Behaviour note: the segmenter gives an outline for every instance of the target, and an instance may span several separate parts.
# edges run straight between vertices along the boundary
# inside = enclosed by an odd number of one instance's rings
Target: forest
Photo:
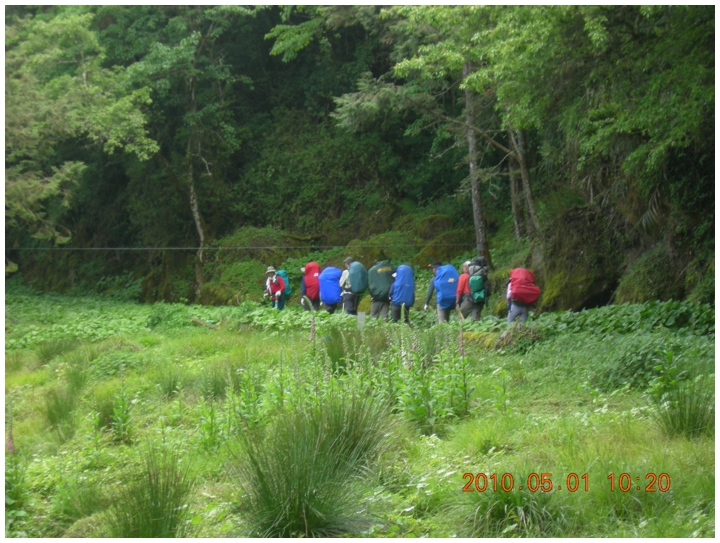
[[[454,537],[714,537],[714,522],[714,201],[714,6],[66,6],[5,6],[5,507],[7,537],[224,537],[247,536]],[[408,326],[300,308],[300,268],[310,261],[341,268],[348,255],[369,267],[381,260],[413,267],[417,291]],[[422,308],[434,261],[460,265],[478,255],[489,262],[490,295],[476,323],[455,316],[446,324]],[[524,326],[506,324],[505,286],[514,268],[532,269],[541,294]],[[284,311],[273,310],[263,296],[266,267],[285,268],[294,291]],[[357,310],[368,314],[371,297],[364,295]]]

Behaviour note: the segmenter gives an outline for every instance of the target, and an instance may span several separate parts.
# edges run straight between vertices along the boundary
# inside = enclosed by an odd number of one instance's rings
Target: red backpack
[[[304,274],[306,293],[307,297],[313,300],[319,299],[319,278],[320,268],[318,263],[314,262],[309,262],[305,267],[305,276]]]
[[[529,270],[522,268],[515,268],[510,273],[510,284],[512,300],[527,305],[533,304],[539,298],[541,290],[534,283],[534,274]]]

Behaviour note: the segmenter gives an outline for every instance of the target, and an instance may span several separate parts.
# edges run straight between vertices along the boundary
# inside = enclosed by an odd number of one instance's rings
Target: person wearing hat
[[[344,260],[345,268],[341,275],[339,283],[343,293],[342,295],[343,299],[343,308],[349,315],[357,315],[358,296],[352,293],[350,279],[350,275],[349,271],[350,265],[354,260],[352,257],[348,257]]]
[[[284,296],[285,284],[282,278],[276,274],[276,271],[273,266],[269,266],[266,270],[266,290],[264,297],[270,296],[273,308],[277,307],[278,311],[284,309],[285,301]]]

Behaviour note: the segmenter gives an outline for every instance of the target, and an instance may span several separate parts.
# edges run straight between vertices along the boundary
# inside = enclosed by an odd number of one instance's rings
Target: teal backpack
[[[285,285],[284,294],[285,298],[291,297],[292,293],[292,289],[289,278],[285,270],[279,270],[276,272],[278,276],[282,277]]]
[[[368,273],[364,266],[359,261],[353,261],[349,267],[349,276],[351,291],[354,294],[359,295],[363,294],[368,287]]]
[[[485,301],[485,292],[483,276],[479,273],[475,274],[477,275],[472,275],[469,280],[469,285],[471,294],[474,302],[481,303]]]

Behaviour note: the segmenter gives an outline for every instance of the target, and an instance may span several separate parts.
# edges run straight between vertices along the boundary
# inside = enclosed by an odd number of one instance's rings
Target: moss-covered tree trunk
[[[469,175],[471,191],[473,217],[475,230],[477,254],[479,256],[485,256],[489,263],[490,261],[483,222],[482,204],[478,185],[477,164],[477,149],[475,132],[473,128],[474,124],[473,103],[473,95],[472,91],[465,89],[465,96],[466,136],[468,145]],[[471,72],[471,65],[467,61],[463,66],[463,78],[467,77]]]
[[[508,171],[511,196],[511,207],[513,219],[515,236],[518,241],[522,236],[521,226],[522,220],[519,202],[517,171],[517,161],[510,155],[509,160]]]
[[[514,154],[520,168],[523,192],[527,216],[527,228],[529,237],[534,238],[539,233],[540,227],[538,219],[534,209],[534,205],[530,187],[530,176],[526,156],[527,145],[526,142],[525,131],[521,129],[516,131],[511,126],[508,131],[510,141],[513,148]]]

